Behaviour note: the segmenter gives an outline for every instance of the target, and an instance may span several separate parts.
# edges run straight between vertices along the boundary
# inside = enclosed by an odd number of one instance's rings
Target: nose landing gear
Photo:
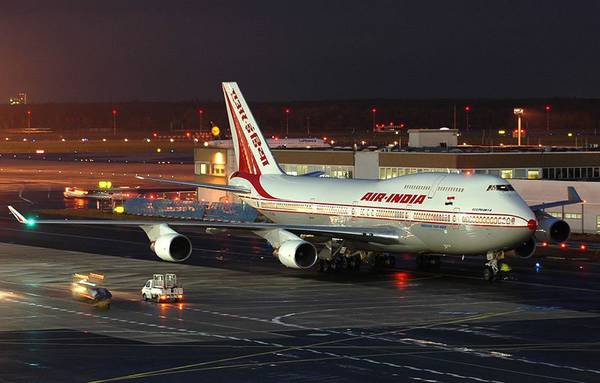
[[[504,251],[500,250],[501,251],[488,251],[486,255],[487,260],[483,273],[483,277],[485,281],[492,282],[507,278],[507,275],[510,271],[510,267],[506,264],[499,264],[500,260],[504,259]]]

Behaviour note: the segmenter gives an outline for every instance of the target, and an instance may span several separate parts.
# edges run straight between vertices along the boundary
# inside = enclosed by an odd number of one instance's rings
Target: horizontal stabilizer
[[[551,202],[529,206],[532,211],[536,211],[545,209],[553,207],[569,205],[574,204],[582,203],[583,201],[579,195],[574,187],[569,186],[567,189],[568,191],[568,199],[566,200]]]
[[[240,193],[250,193],[250,190],[242,186],[226,185],[212,184],[199,182],[189,181],[171,180],[160,178],[146,177],[137,175],[136,178],[143,180],[149,180],[164,183],[191,186],[195,187],[211,189],[231,192]]]

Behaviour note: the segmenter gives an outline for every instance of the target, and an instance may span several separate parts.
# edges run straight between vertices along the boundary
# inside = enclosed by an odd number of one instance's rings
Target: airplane
[[[544,212],[546,208],[583,202],[573,187],[568,187],[568,200],[529,206],[506,180],[492,175],[437,173],[410,174],[387,180],[369,180],[287,175],[277,163],[237,84],[233,81],[222,84],[238,170],[230,175],[227,186],[198,182],[170,180],[138,176],[138,178],[174,184],[214,189],[230,192],[268,218],[271,222],[148,221],[28,219],[9,205],[9,211],[23,224],[137,225],[144,230],[156,255],[164,261],[183,262],[191,256],[192,245],[189,239],[171,228],[191,226],[208,229],[230,229],[250,231],[265,239],[274,248],[274,254],[284,266],[299,269],[310,269],[318,262],[322,270],[339,268],[341,264],[357,269],[361,263],[380,264],[394,264],[394,258],[389,253],[415,253],[419,268],[439,267],[440,256],[487,256],[483,271],[484,280],[492,281],[499,278],[499,261],[506,256],[532,257],[538,241],[562,243],[568,239],[571,230],[567,223]]]

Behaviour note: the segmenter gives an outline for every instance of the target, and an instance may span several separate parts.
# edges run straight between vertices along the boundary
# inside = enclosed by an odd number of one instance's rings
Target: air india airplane
[[[569,237],[570,229],[567,223],[544,212],[545,208],[583,202],[573,187],[568,188],[568,199],[529,207],[507,181],[496,176],[437,173],[412,174],[386,180],[343,179],[320,177],[314,175],[292,176],[285,174],[275,160],[237,84],[233,82],[222,83],[238,170],[230,175],[228,185],[221,185],[140,177],[144,179],[228,191],[266,216],[272,222],[217,222],[191,221],[45,220],[28,219],[9,205],[10,212],[23,224],[48,224],[137,225],[145,231],[157,256],[166,261],[183,262],[191,255],[192,245],[189,239],[175,231],[171,227],[191,226],[205,228],[248,230],[267,240],[274,249],[274,254],[282,264],[290,268],[309,269],[319,262],[321,269],[335,269],[343,266],[357,269],[361,263],[393,265],[394,259],[389,253],[407,252],[417,254],[417,266],[424,267],[439,266],[440,256],[486,256],[484,279],[492,281],[499,275],[499,261],[507,255],[529,258],[535,251],[537,241],[565,242]]]

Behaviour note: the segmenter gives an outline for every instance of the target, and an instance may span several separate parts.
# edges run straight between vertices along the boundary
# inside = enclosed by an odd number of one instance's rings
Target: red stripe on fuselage
[[[236,172],[231,175],[230,179],[236,178],[240,178],[248,181],[260,196],[264,198],[271,199],[277,199],[271,195],[265,190],[260,182],[260,175],[243,173],[241,172]]]

